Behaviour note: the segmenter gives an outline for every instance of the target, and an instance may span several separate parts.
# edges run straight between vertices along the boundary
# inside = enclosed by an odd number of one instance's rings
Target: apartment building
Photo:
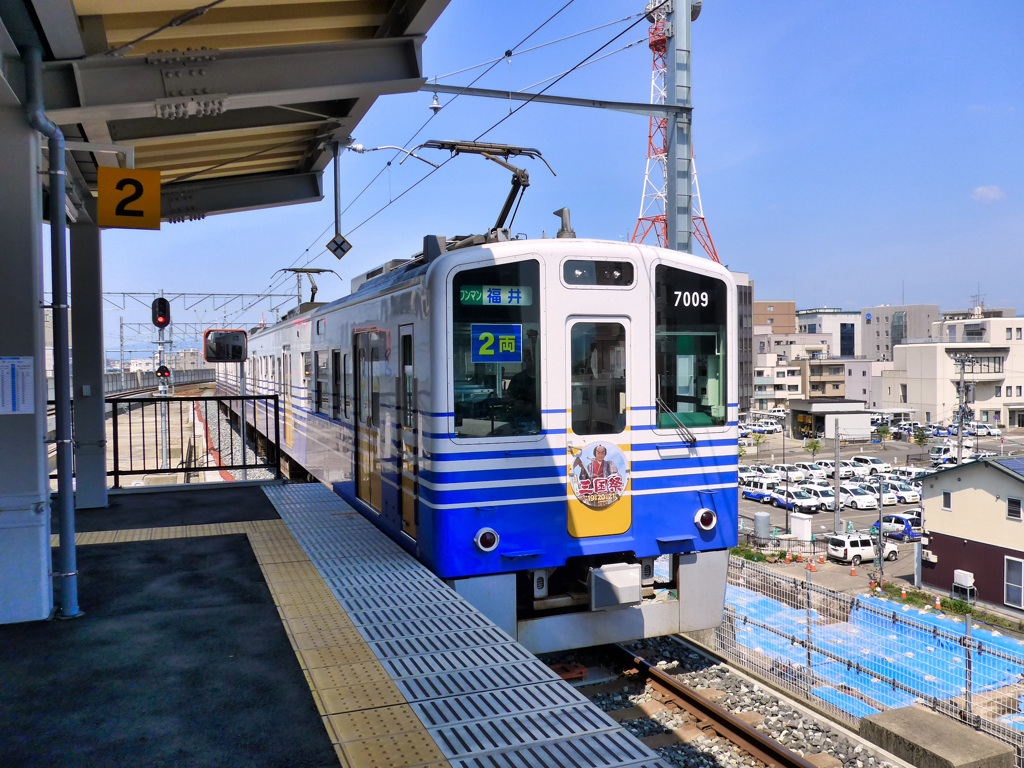
[[[861,337],[861,354],[869,358],[879,360],[893,360],[893,350],[895,346],[909,340],[921,341],[930,338],[932,333],[932,324],[941,319],[939,305],[919,305],[884,305],[862,309],[860,313]]]
[[[972,316],[934,322],[931,329],[931,340],[916,340],[902,343],[894,348],[894,369],[882,373],[882,408],[906,407],[915,411],[918,421],[950,423],[954,418],[959,401],[962,364],[965,401],[974,412],[975,419],[982,422],[1024,427],[1024,318],[987,316],[978,311]]]
[[[797,331],[804,334],[828,334],[832,340],[831,346],[833,353],[841,357],[856,357],[862,355],[861,342],[861,313],[856,311],[847,311],[837,308],[816,308],[796,311]]]
[[[796,301],[753,301],[753,322],[755,336],[758,332],[758,328],[762,326],[769,326],[773,334],[789,334],[797,332],[796,308]]]

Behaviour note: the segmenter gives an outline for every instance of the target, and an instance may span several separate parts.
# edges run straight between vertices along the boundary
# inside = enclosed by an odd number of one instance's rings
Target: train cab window
[[[571,329],[571,415],[572,431],[578,435],[615,434],[624,431],[626,410],[626,332],[622,324],[613,322],[576,322]]]
[[[537,383],[544,380],[541,363],[539,265],[534,259],[520,262],[464,270],[456,274],[453,281],[452,376],[449,393],[454,402],[455,434],[461,438],[537,435],[541,430],[541,388]]]
[[[624,261],[580,260],[569,260],[563,264],[563,279],[566,284],[572,286],[609,286],[624,287],[632,285],[634,281],[634,268],[632,263]]]
[[[655,363],[658,428],[672,429],[681,424],[688,427],[721,426],[727,423],[727,371],[726,367],[728,292],[726,284],[717,278],[689,272],[660,264],[655,271]]]

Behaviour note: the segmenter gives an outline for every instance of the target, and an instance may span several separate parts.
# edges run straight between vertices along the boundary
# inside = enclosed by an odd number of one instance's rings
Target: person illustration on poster
[[[580,468],[580,478],[585,479],[607,478],[619,474],[618,469],[614,462],[607,460],[607,448],[599,443],[594,449],[592,459],[584,463],[579,456],[575,457],[573,468]]]

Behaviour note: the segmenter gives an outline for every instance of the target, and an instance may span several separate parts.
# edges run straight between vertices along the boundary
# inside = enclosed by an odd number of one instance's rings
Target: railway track
[[[550,666],[573,684],[596,705],[660,756],[665,765],[692,768],[759,768],[766,765],[781,768],[884,768],[892,758],[861,742],[854,735],[792,709],[786,701],[750,681],[736,676],[730,669],[678,640],[661,638],[623,646],[603,646],[546,659]]]
[[[661,749],[684,743],[694,744],[701,740],[723,740],[753,760],[753,765],[774,766],[781,768],[815,768],[813,764],[759,731],[743,719],[722,708],[711,700],[622,646],[611,646],[611,653],[625,664],[634,665],[626,672],[634,672],[656,704],[646,707],[651,713],[666,712],[676,722],[668,733],[641,738],[652,748]],[[611,712],[615,720],[628,715]],[[681,728],[678,722],[681,719],[686,722]]]

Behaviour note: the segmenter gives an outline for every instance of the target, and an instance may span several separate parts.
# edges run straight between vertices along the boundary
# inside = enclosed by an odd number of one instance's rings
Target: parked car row
[[[811,462],[799,462],[795,464],[758,464],[747,466],[741,465],[738,472],[741,497],[755,501],[802,512],[835,511],[837,502],[834,481],[823,475],[824,467]],[[918,504],[921,500],[921,491],[917,476],[927,470],[909,467],[892,469],[887,473],[858,477],[854,474],[840,485],[838,499],[839,508],[848,507],[859,510],[878,509],[880,496],[883,506],[893,506],[897,504]],[[849,469],[856,468],[866,470],[864,466],[854,465]]]

